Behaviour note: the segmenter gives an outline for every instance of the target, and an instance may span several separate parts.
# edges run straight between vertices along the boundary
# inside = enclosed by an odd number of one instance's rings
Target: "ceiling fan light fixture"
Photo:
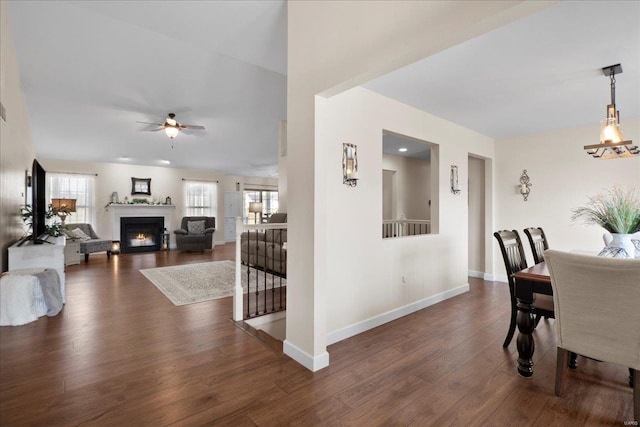
[[[171,139],[173,139],[178,135],[178,131],[179,132],[177,127],[170,126],[166,126],[165,128],[165,132],[167,136]]]
[[[640,154],[638,147],[633,145],[631,140],[625,141],[620,128],[619,117],[619,111],[616,110],[615,99],[615,74],[622,74],[622,69],[621,64],[616,64],[602,69],[604,75],[610,77],[611,98],[611,102],[607,107],[607,117],[601,122],[600,139],[600,143],[598,144],[584,146],[585,152],[595,158],[606,159],[630,157],[634,157]]]

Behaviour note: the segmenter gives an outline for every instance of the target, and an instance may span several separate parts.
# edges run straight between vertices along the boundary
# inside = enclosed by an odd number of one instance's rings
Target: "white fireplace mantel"
[[[164,217],[164,225],[170,233],[171,231],[171,218],[175,211],[176,205],[161,205],[139,204],[112,204],[107,206],[107,210],[111,211],[112,221],[112,240],[120,240],[120,225],[122,217]]]

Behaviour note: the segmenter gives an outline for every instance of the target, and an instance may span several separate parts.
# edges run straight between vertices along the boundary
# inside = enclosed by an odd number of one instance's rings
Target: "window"
[[[76,199],[76,212],[72,212],[66,219],[65,223],[88,223],[95,227],[96,218],[95,199],[95,175],[72,174],[56,173],[47,174],[49,179],[48,192],[48,203],[51,203],[51,199],[56,198]]]
[[[199,181],[189,181],[185,180],[184,183],[185,205],[185,216],[198,216],[217,217],[217,184],[213,182]]]
[[[269,190],[245,190],[243,193],[243,215],[247,220],[247,224],[253,224],[260,223],[267,220],[272,214],[278,212],[278,192]],[[249,212],[249,204],[252,202],[262,202],[262,213],[260,214]]]

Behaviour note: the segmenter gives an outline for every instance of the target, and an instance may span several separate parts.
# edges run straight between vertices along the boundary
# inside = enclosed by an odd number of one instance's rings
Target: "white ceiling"
[[[280,1],[148,1],[123,2],[103,1],[7,1],[7,5],[38,157],[122,163],[125,155],[131,163],[161,165],[160,160],[171,160],[171,167],[209,169],[249,176],[277,176],[279,120],[286,120],[286,2]],[[609,80],[601,75],[601,67],[622,62],[624,72],[617,77],[617,101],[624,131],[624,117],[640,117],[640,1],[566,1],[370,82],[364,87],[495,138],[598,123],[604,117],[609,97]],[[143,132],[137,121],[161,122],[172,111],[180,122],[204,125],[207,131],[177,136],[172,150],[170,140],[161,132]]]
[[[606,106],[610,101],[609,79],[602,74],[602,67],[622,63],[623,73],[616,77],[616,103],[621,113],[621,127],[624,132],[624,117],[640,117],[640,1],[563,1],[531,16],[502,27],[370,82],[365,87],[491,137],[502,138],[550,130],[596,124],[606,117]],[[597,143],[598,134],[584,143]]]
[[[151,1],[124,2],[104,1],[8,1],[7,5],[29,111],[37,157],[113,162],[121,162],[120,157],[127,156],[130,163],[161,165],[160,160],[170,160],[172,167],[207,169],[252,176],[275,176],[278,168],[278,122],[286,119],[286,4],[282,1],[257,2]],[[179,122],[204,125],[207,131],[176,137],[173,150],[170,141],[162,132],[142,132],[146,127],[135,121],[162,122],[171,111]]]

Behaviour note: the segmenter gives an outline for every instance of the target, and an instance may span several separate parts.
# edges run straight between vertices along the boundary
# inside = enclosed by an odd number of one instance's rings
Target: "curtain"
[[[185,216],[200,216],[217,217],[217,184],[213,182],[193,181],[188,181],[184,180],[185,210]]]
[[[49,184],[47,188],[48,194],[47,199],[50,204],[52,199],[57,198],[76,199],[76,212],[71,213],[66,219],[65,223],[89,223],[96,229],[95,187],[95,175],[90,175],[55,173],[47,173]]]

